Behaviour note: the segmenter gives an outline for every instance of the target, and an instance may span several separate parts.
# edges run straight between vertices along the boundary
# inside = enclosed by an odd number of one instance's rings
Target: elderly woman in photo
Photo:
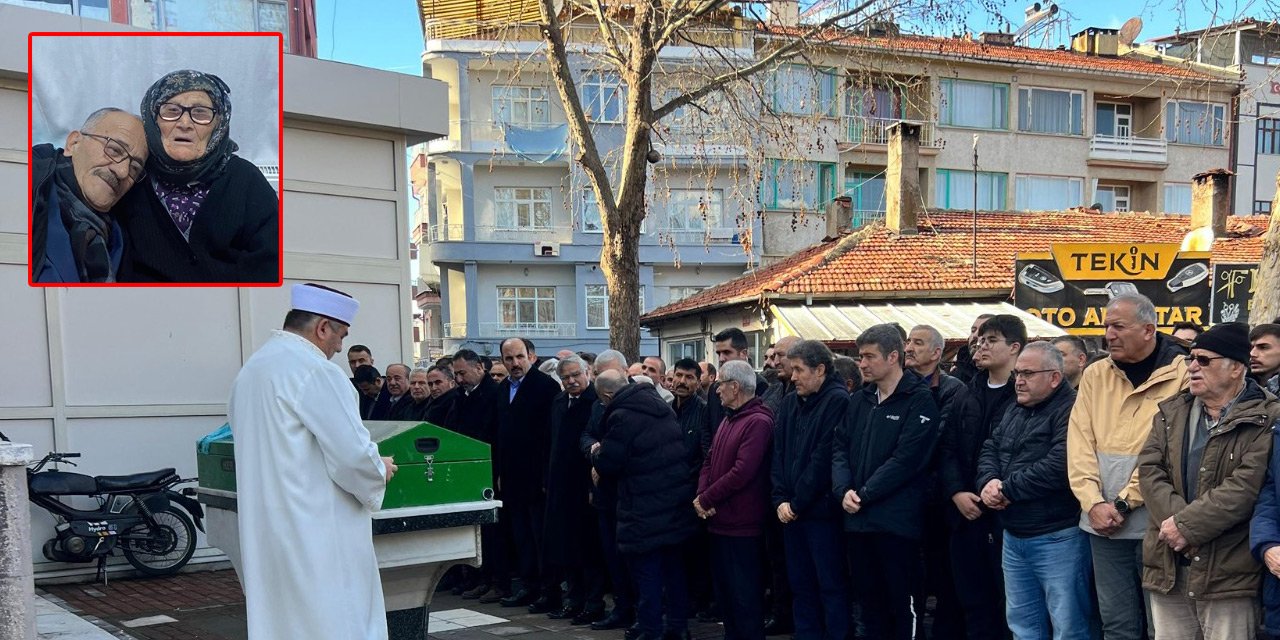
[[[279,281],[279,215],[277,194],[254,164],[235,155],[238,146],[230,137],[232,108],[229,88],[218,76],[191,70],[179,70],[161,77],[146,91],[140,109],[150,153],[145,184],[127,197],[124,224],[129,246],[129,259],[121,275],[121,281],[146,282],[187,282],[266,283]]]

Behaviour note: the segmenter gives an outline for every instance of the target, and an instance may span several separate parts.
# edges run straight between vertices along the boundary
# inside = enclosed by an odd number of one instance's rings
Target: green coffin
[[[423,422],[365,421],[365,425],[382,456],[391,456],[399,469],[388,485],[382,508],[387,509],[481,501],[492,498],[492,470],[489,445],[438,426]],[[235,493],[234,441],[224,440],[210,444],[207,454],[197,450],[197,464],[200,487]]]

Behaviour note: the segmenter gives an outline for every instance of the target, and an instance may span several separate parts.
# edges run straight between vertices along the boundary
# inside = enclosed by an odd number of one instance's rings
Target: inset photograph
[[[280,67],[283,43],[281,34],[168,34],[142,33],[30,34],[30,284],[34,286],[103,285],[166,286],[279,286],[282,281],[281,199],[279,185],[282,127]]]

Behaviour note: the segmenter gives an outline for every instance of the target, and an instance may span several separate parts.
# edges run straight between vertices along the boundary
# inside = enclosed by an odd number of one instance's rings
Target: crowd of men
[[[425,369],[392,363],[381,376],[367,347],[355,345],[347,352],[365,420],[426,420],[491,444],[501,518],[482,532],[483,566],[451,576],[454,593],[602,629],[626,629],[626,640],[687,639],[689,618],[722,621],[728,640],[753,640],[791,631],[797,640],[923,639],[922,616],[932,616],[931,638],[1229,638],[1280,637],[1280,463],[1271,456],[1280,421],[1280,320],[1252,328],[1237,322],[1160,334],[1151,300],[1135,294],[1114,297],[1107,308],[1101,353],[1074,335],[1033,342],[1016,315],[980,316],[953,361],[944,363],[945,339],[934,326],[873,325],[857,337],[857,358],[836,355],[820,341],[786,338],[768,348],[762,373],[752,368],[746,335],[732,328],[713,336],[717,363],[647,357],[629,364],[620,352],[562,353],[540,360],[532,341],[516,337],[501,342],[499,363],[465,348]]]

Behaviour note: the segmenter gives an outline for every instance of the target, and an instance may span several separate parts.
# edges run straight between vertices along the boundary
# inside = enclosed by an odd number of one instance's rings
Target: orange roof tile
[[[976,278],[973,267],[972,214],[964,212],[936,211],[922,216],[917,236],[898,236],[880,223],[836,239],[814,245],[780,261],[645,314],[640,320],[643,324],[775,296],[855,297],[868,300],[880,297],[901,298],[901,294],[950,291],[993,295],[1008,294],[1013,289],[1015,258],[1019,252],[1049,251],[1051,244],[1071,242],[1151,242],[1180,243],[1190,228],[1190,216],[1140,213],[1102,214],[1078,211],[1052,212],[984,212],[979,215]],[[1229,220],[1227,236],[1216,239],[1212,262],[1256,262],[1261,256],[1263,236],[1269,224],[1269,216],[1234,216]]]

